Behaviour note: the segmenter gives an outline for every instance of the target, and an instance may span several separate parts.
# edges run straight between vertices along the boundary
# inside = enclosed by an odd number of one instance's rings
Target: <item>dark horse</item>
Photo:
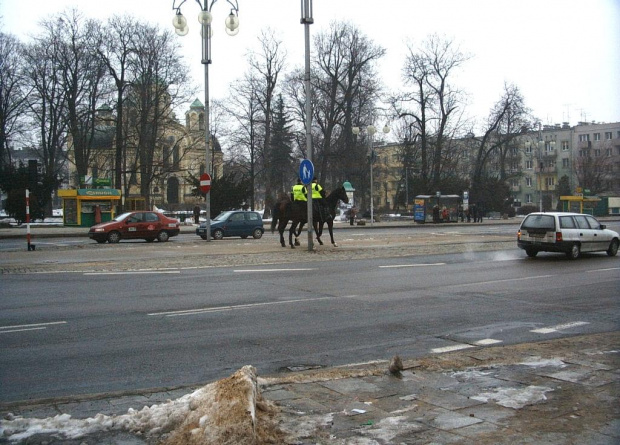
[[[333,232],[333,224],[336,213],[336,209],[339,200],[343,201],[346,205],[350,201],[343,186],[332,191],[324,200],[325,213],[327,213],[326,217],[318,218],[313,221],[317,240],[320,245],[324,245],[320,238],[323,232],[324,225],[327,224],[332,244],[334,247],[338,247],[337,243],[334,241]]]
[[[301,204],[297,203],[294,205],[291,201],[289,195],[282,195],[274,207],[272,216],[271,231],[274,232],[277,225],[282,247],[286,247],[284,236],[284,231],[289,221],[291,221],[291,225],[289,229],[289,245],[293,248],[299,244],[298,237],[307,221],[307,210],[306,203]],[[332,244],[337,247],[333,237],[333,220],[335,216],[337,203],[340,200],[348,204],[348,199],[344,187],[340,187],[330,193],[324,200],[325,207],[324,212],[313,211],[313,223],[318,242],[322,245],[320,238],[325,223],[327,222]],[[293,234],[295,237],[295,244],[292,240]],[[320,217],[323,212],[325,218]]]

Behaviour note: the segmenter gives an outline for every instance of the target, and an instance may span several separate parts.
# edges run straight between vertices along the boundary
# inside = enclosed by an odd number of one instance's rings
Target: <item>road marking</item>
[[[109,275],[127,275],[138,274],[136,275],[145,274],[180,274],[180,270],[149,270],[147,271],[134,271],[112,272],[88,272],[83,274],[86,276]]]
[[[379,266],[379,268],[396,268],[415,267],[420,267],[437,266],[446,265],[446,263],[425,263],[427,264],[421,263],[423,264],[411,264],[391,265],[387,265]]]
[[[503,341],[502,340],[490,339],[481,339],[483,340],[476,341],[475,344],[481,346],[485,346],[494,344],[503,343]]]
[[[578,321],[580,322],[574,322],[562,324],[547,328],[542,328],[529,331],[535,333],[545,334],[552,333],[559,331],[590,324],[589,322],[584,322]]]
[[[590,270],[586,271],[586,273],[591,273],[600,272],[609,271],[620,270],[620,268],[608,268],[604,269],[600,269]]]
[[[542,276],[538,276],[518,278],[498,280],[484,281],[482,282],[464,283],[455,284],[454,286],[460,286],[458,287],[465,286],[477,285],[488,284],[501,283],[505,282],[518,281],[531,280],[536,279],[553,277],[555,275],[544,275]]]
[[[66,321],[60,321],[58,322],[53,322],[30,324],[21,325],[5,326],[0,326],[0,334],[14,332],[28,331],[37,330],[42,330],[47,329],[47,326],[57,325],[62,324],[66,324]]]
[[[293,268],[291,269],[281,268],[279,269],[239,269],[233,270],[233,272],[238,273],[242,273],[263,272],[279,272],[300,271],[311,271],[316,269],[310,268]]]
[[[471,348],[475,347],[473,345],[465,344],[459,344],[457,345],[449,346],[441,348],[437,348],[431,349],[432,354],[433,353],[441,353],[452,352],[465,349]]]
[[[302,299],[257,303],[234,305],[221,306],[208,308],[203,308],[187,310],[170,311],[164,312],[150,313],[146,314],[149,316],[165,316],[169,317],[178,316],[193,315],[205,313],[228,311],[258,307],[284,304],[309,302],[313,301],[332,300],[337,297],[318,297],[316,298]]]

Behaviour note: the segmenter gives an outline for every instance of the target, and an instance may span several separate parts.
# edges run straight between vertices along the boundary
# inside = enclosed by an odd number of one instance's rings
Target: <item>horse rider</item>
[[[327,208],[326,210],[325,206],[325,202],[324,200],[325,196],[325,192],[322,186],[318,182],[318,178],[314,177],[311,185],[312,191],[313,209],[313,213],[319,216],[320,221],[326,221],[328,216]]]
[[[298,179],[296,184],[292,187],[291,196],[291,200],[294,206],[300,207],[307,203],[307,189],[302,183],[300,179]]]

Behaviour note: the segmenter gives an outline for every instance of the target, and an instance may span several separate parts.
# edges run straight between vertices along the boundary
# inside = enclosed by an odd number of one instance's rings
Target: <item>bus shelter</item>
[[[414,202],[414,221],[419,223],[432,222],[436,219],[438,211],[438,222],[457,222],[459,214],[459,207],[461,203],[461,197],[458,195],[444,195],[439,194],[435,195],[416,195]]]
[[[562,211],[569,212],[582,213],[586,213],[591,215],[595,215],[595,210],[598,204],[602,200],[598,197],[590,196],[560,196],[560,200],[562,207]]]
[[[58,196],[62,198],[63,214],[63,225],[67,226],[90,227],[96,224],[112,220],[115,216],[114,211],[114,206],[121,200],[121,191],[117,189],[107,189],[80,189],[58,190]]]

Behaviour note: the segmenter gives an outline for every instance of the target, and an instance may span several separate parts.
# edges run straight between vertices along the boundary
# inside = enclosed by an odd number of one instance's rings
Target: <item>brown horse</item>
[[[271,232],[275,232],[276,226],[280,236],[280,242],[282,247],[286,247],[284,236],[284,231],[289,221],[291,221],[291,225],[289,229],[289,243],[292,249],[300,245],[298,239],[303,227],[307,222],[307,211],[305,202],[299,202],[293,203],[288,195],[282,194],[274,206],[272,213]],[[295,242],[293,245],[292,238],[295,234]]]

